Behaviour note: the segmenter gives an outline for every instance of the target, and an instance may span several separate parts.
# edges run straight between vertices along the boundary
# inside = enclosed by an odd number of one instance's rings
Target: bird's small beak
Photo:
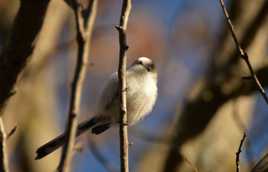
[[[149,64],[151,65],[147,65],[146,68],[148,72],[150,72],[154,70],[155,68],[154,64]]]

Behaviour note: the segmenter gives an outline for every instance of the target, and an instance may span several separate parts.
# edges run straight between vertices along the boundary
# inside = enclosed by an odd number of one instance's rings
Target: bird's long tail
[[[54,139],[43,145],[37,149],[36,154],[36,158],[34,159],[40,159],[44,157],[53,152],[65,143],[66,138],[66,134],[64,133]],[[77,134],[76,132],[76,137],[77,137],[86,131],[91,128],[98,123],[98,122],[97,118],[94,117],[89,120],[83,122],[78,125]]]

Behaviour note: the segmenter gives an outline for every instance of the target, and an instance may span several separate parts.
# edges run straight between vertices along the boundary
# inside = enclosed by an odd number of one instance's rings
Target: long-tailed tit
[[[156,101],[157,97],[157,74],[154,63],[151,59],[144,57],[140,57],[129,66],[126,73],[127,88],[126,92],[127,100],[127,106],[128,124],[133,125],[148,114],[150,113]],[[76,136],[78,136],[83,133],[89,129],[95,134],[99,134],[103,132],[109,128],[113,125],[118,123],[120,118],[119,101],[119,88],[117,72],[114,72],[111,76],[103,90],[99,100],[97,109],[96,116],[86,121],[79,124]],[[64,144],[66,137],[64,132],[63,134],[50,141],[39,148],[36,152],[37,154],[36,159],[40,159],[54,151],[58,148]]]

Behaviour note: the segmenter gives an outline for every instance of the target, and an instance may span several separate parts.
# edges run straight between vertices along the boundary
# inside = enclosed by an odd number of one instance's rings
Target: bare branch
[[[255,12],[257,13],[256,15],[247,26],[244,31],[240,38],[240,43],[243,48],[246,49],[251,45],[258,31],[262,28],[265,23],[267,16],[268,1],[264,1],[259,10]],[[235,66],[237,63],[239,58],[237,57],[239,53],[235,50],[230,53],[228,61],[222,66],[217,70],[222,72],[228,70],[229,67],[230,69],[230,66],[237,67]],[[236,20],[235,16],[232,16],[232,20],[233,22],[235,18]],[[218,52],[219,51],[214,51],[214,54]],[[232,3],[237,3],[236,1]],[[235,11],[240,11],[238,10],[237,10]],[[214,50],[219,50],[217,49],[216,49]]]
[[[49,2],[49,0],[29,0],[25,1],[21,1],[19,10],[16,16],[11,33],[10,37],[7,44],[4,48],[0,56],[0,116],[2,115],[3,111],[8,99],[15,94],[14,86],[21,72],[24,68],[29,58],[33,51],[36,37],[40,31],[42,26]],[[0,172],[8,172],[8,160],[6,152],[6,139],[7,139],[3,124],[2,117],[0,117],[0,161]]]
[[[7,155],[6,144],[6,135],[3,122],[2,117],[0,117],[0,171],[3,172],[9,172],[8,161]]]
[[[219,0],[224,13],[224,15],[229,27],[230,32],[231,30],[232,37],[238,50],[241,57],[245,62],[250,72],[252,79],[254,79],[255,82],[258,88],[258,90],[261,94],[267,104],[268,104],[268,98],[264,89],[257,77],[249,60],[249,57],[247,53],[241,46],[241,45],[238,40],[234,30],[234,26],[233,26],[227,10],[224,3],[224,0]]]
[[[246,133],[244,132],[243,136],[240,142],[238,149],[236,153],[236,172],[239,172],[240,170],[240,154],[242,151],[242,147],[244,142],[246,138]]]
[[[208,77],[203,80],[201,87],[198,86],[198,90],[194,96],[189,99],[187,99],[182,111],[177,111],[180,115],[176,122],[175,127],[171,141],[173,143],[169,148],[165,162],[163,171],[168,171],[172,172],[177,170],[181,164],[182,160],[180,152],[175,150],[183,148],[181,146],[190,140],[198,136],[203,132],[204,132],[208,125],[216,114],[220,107],[232,99],[245,95],[249,95],[256,92],[258,89],[255,82],[241,82],[241,78],[233,72],[239,68],[239,64],[233,58],[233,51],[230,53],[232,57],[225,57],[229,59],[228,61],[219,64],[213,74],[213,77]],[[261,21],[267,17],[267,7],[268,1],[264,1],[261,5],[256,15],[261,18],[254,17],[250,22],[243,35],[241,44],[247,47],[251,46],[255,38],[264,22]],[[256,72],[258,77],[262,82],[263,85],[267,86],[268,84],[267,76],[268,72],[268,66],[260,68]],[[229,92],[223,92],[225,85],[228,84]],[[197,88],[195,84],[189,91]],[[210,98],[206,98],[208,92]],[[212,51],[219,51],[217,48]],[[237,82],[230,83],[230,81],[235,81]],[[252,24],[254,26],[248,26]],[[225,55],[229,56],[229,53]]]
[[[85,77],[89,54],[90,48],[90,43],[93,27],[95,21],[97,9],[97,0],[92,0],[89,5],[88,12],[89,17],[85,26],[84,23],[86,21],[86,17],[83,17],[82,12],[83,7],[80,3],[73,0],[72,6],[75,14],[76,27],[77,33],[77,45],[78,43],[77,61],[73,81],[71,85],[71,96],[70,100],[69,109],[68,122],[66,126],[66,141],[63,148],[60,163],[58,169],[61,172],[66,172],[70,171],[70,167],[72,155],[72,151],[74,146],[76,133],[77,133],[78,119],[77,119],[79,112],[80,100],[83,82]]]
[[[247,135],[247,129],[245,125],[240,117],[237,107],[236,99],[234,97],[233,104],[233,112],[232,114],[234,121],[236,124],[239,130],[245,135]],[[252,167],[253,165],[252,153],[250,149],[251,145],[251,143],[249,139],[250,138],[247,138],[246,145],[245,145],[247,149],[245,151],[249,159],[249,163]],[[240,168],[239,167],[237,162],[236,165],[236,169]],[[241,141],[243,140],[242,138]],[[237,158],[236,159],[237,161]]]
[[[249,60],[249,57],[247,53],[242,47],[235,33],[233,25],[229,15],[224,3],[224,0],[219,0],[226,20],[233,39],[235,43],[237,49],[241,57],[245,62],[250,72],[251,76],[252,79],[254,80],[258,90],[260,92],[266,103],[267,105],[268,103],[268,98],[264,89],[256,75],[251,64]],[[244,133],[239,146],[238,150],[236,154],[236,171],[239,172],[239,159],[241,151],[242,146],[246,138],[246,134],[245,127],[242,126],[244,131]]]
[[[120,47],[119,54],[119,59],[118,74],[119,84],[120,110],[120,125],[119,129],[120,139],[120,152],[121,168],[121,172],[128,172],[129,170],[128,157],[128,123],[127,119],[126,94],[126,65],[127,59],[126,52],[128,48],[126,36],[125,32],[127,28],[128,19],[130,14],[131,8],[131,0],[123,0],[121,13],[119,26],[116,26],[117,29],[119,33],[119,43]]]

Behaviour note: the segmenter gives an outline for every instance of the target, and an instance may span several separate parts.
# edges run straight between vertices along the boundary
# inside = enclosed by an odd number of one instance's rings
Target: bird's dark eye
[[[151,66],[152,65],[146,65],[145,67],[149,73],[152,69]]]

